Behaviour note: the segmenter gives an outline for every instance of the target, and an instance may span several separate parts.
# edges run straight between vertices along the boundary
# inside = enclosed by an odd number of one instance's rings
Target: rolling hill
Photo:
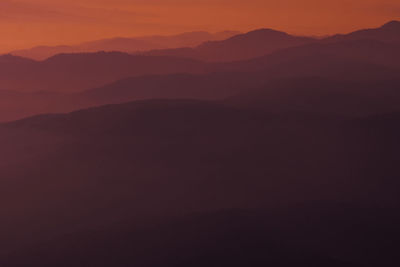
[[[164,55],[191,58],[199,60],[215,62],[228,61],[244,60],[261,56],[286,48],[314,42],[315,40],[311,38],[293,36],[286,33],[269,29],[260,29],[246,33],[234,36],[226,40],[218,41],[210,41],[193,48],[181,48],[166,50],[157,50],[144,53],[146,55]]]
[[[328,266],[379,266],[385,262],[396,262],[397,249],[389,240],[398,240],[397,228],[398,184],[399,169],[396,163],[397,133],[392,130],[398,123],[398,115],[369,117],[355,120],[296,114],[276,114],[245,108],[235,108],[213,102],[186,100],[151,100],[89,109],[67,114],[44,115],[0,125],[1,163],[1,218],[8,218],[2,221],[0,250],[2,266],[68,266],[79,263],[83,266],[113,262],[116,267],[142,263],[153,267],[162,264],[200,266],[207,264],[229,264],[237,260],[241,262],[255,257],[265,264],[279,263],[283,266],[314,264]],[[206,215],[222,210],[244,210],[266,215],[267,220],[213,215]],[[210,234],[202,242],[198,236],[189,235],[194,227]],[[161,263],[148,258],[154,254],[165,255]],[[232,220],[241,229],[227,227],[226,222]],[[196,217],[191,221],[193,212],[205,217],[205,222]],[[187,258],[179,256],[186,249],[191,253]]]
[[[116,52],[114,51],[131,53],[135,51],[145,51],[157,49],[166,49],[182,47],[193,47],[199,45],[204,42],[214,40],[223,40],[240,33],[233,31],[224,31],[213,34],[206,32],[191,32],[170,36],[150,36],[131,38],[126,38],[120,37],[93,41],[71,46],[62,45],[58,46],[40,46],[29,49],[14,51],[10,52],[10,54],[17,56],[29,58],[37,60],[44,60],[58,54],[73,53],[84,53],[104,51],[111,52]]]
[[[201,73],[206,71],[206,65],[200,62],[188,59],[184,59],[169,57],[163,57],[135,56],[118,52],[98,52],[100,53],[77,54],[60,54],[43,61],[35,61],[28,59],[7,55],[0,57],[0,86],[3,90],[34,91],[69,92],[74,92],[90,88],[101,86],[127,77],[151,74],[190,73]]]
[[[340,34],[329,37],[323,40],[324,41],[333,42],[331,41],[356,40],[372,40],[390,43],[400,44],[400,21],[391,21],[378,28],[370,29],[366,29],[360,30],[347,34]]]

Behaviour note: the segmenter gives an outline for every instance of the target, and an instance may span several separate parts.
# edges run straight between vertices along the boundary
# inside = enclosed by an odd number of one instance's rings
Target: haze
[[[265,267],[400,267],[400,158],[400,0],[106,0],[0,0],[0,267],[142,267]]]
[[[245,31],[262,27],[280,29],[293,34],[306,35],[323,35],[341,32],[348,32],[358,28],[374,27],[380,25],[386,21],[398,18],[400,11],[400,2],[396,0],[345,0],[331,1],[309,0],[300,1],[294,0],[273,1],[269,0],[114,0],[83,0],[79,1],[59,0],[0,0],[0,32],[2,37],[0,43],[0,52],[40,45],[69,44],[108,37],[123,36],[133,36],[159,34],[173,34],[187,31],[204,30],[212,32],[223,30],[236,30]]]

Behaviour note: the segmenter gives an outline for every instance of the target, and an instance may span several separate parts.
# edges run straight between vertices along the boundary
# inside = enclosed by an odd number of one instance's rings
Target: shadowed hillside
[[[40,62],[10,55],[0,56],[0,121],[10,121],[0,124],[0,267],[77,267],[100,266],[127,267],[136,266],[159,267],[253,266],[308,267],[399,267],[400,221],[400,168],[398,162],[400,123],[400,48],[396,40],[398,22],[390,22],[382,27],[321,40],[292,36],[272,30],[260,30],[191,48],[156,51],[141,56],[117,52],[80,54],[60,54]]]
[[[298,78],[291,78],[272,80],[268,81],[262,87],[252,90],[242,92],[226,99],[225,103],[243,107],[254,108],[272,112],[294,112],[319,113],[327,115],[350,117],[358,117],[362,116],[386,113],[400,110],[400,80],[388,80],[378,81],[364,80],[352,81],[315,77],[302,77]]]
[[[69,92],[78,91],[103,85],[126,77],[150,74],[158,74],[179,73],[183,72],[190,73],[196,73],[205,71],[205,65],[200,62],[188,59],[184,59],[168,57],[155,57],[133,56],[128,54],[116,52],[99,52],[101,53],[78,54],[60,54],[43,61],[37,61],[6,55],[0,57],[0,87],[4,90],[35,91]]]
[[[123,37],[106,39],[83,43],[78,45],[68,46],[63,45],[59,46],[40,46],[29,49],[14,51],[9,53],[13,55],[39,60],[44,60],[57,54],[66,53],[84,53],[104,51],[115,51],[131,53],[137,51],[145,51],[157,49],[162,49],[184,47],[193,47],[199,45],[204,42],[214,40],[223,40],[240,33],[232,31],[224,31],[213,34],[206,32],[192,32],[171,36],[151,36],[131,38],[121,38]]]
[[[167,50],[150,51],[145,55],[158,55],[183,57],[196,59],[206,61],[228,61],[243,60],[261,56],[286,48],[314,42],[313,38],[292,36],[286,33],[269,29],[261,29],[244,34],[234,36],[226,40],[218,41],[210,41],[193,48],[182,48]]]
[[[371,79],[398,78],[397,74],[400,67],[399,60],[400,58],[399,45],[395,44],[389,44],[379,41],[362,40],[348,41],[329,43],[317,43],[281,50],[266,56],[246,61],[241,61],[230,63],[220,64],[220,67],[238,71],[263,71],[271,77],[289,77],[314,76],[333,77],[337,79]]]
[[[115,104],[142,99],[165,98],[223,99],[239,94],[251,94],[256,89],[262,87],[273,93],[282,86],[288,90],[299,88],[316,91],[300,101],[307,105],[312,106],[311,98],[324,97],[329,101],[328,90],[337,101],[332,103],[348,106],[343,113],[357,109],[360,114],[397,110],[400,61],[399,45],[367,40],[327,43],[317,43],[281,50],[266,56],[254,59],[229,63],[204,63],[188,59],[161,57],[135,56],[117,53],[82,54],[72,55],[60,55],[42,62],[8,56],[0,57],[0,65],[4,69],[2,83],[8,84],[11,88],[34,91],[41,88],[40,92],[26,93],[9,90],[3,91],[4,98],[0,101],[0,120],[5,121],[42,113],[55,112],[68,112],[76,109],[105,104]],[[285,79],[290,80],[285,84],[279,85],[274,82]],[[353,85],[357,87],[357,91],[351,90]],[[24,75],[24,79],[19,79],[20,73]],[[363,92],[362,87],[365,87],[368,93]],[[299,83],[289,83],[296,79]],[[336,107],[331,105],[333,113]],[[318,84],[321,80],[325,80],[322,84]],[[372,106],[368,113],[368,105]]]
[[[357,31],[347,34],[339,34],[325,39],[324,41],[332,41],[355,40],[373,40],[385,42],[392,43],[400,44],[400,21],[391,21],[378,28],[372,29],[365,29]]]
[[[87,230],[98,224],[109,227],[118,221],[122,223],[132,217],[149,222],[157,222],[157,218],[174,218],[192,213],[201,213],[229,209],[252,209],[262,213],[276,212],[274,220],[290,220],[278,210],[295,209],[297,213],[307,212],[306,206],[323,205],[323,211],[313,211],[315,216],[333,216],[344,224],[327,221],[326,227],[343,231],[343,240],[335,236],[316,234],[320,241],[312,244],[304,235],[294,243],[282,237],[283,247],[270,240],[269,229],[262,239],[266,246],[276,252],[256,254],[257,249],[266,249],[251,233],[250,226],[232,233],[221,224],[215,232],[217,236],[235,233],[249,239],[250,244],[258,244],[254,250],[241,249],[243,258],[261,257],[261,262],[272,263],[278,261],[285,267],[291,262],[310,264],[315,263],[336,266],[346,263],[377,264],[384,259],[394,261],[394,251],[386,249],[389,243],[375,242],[389,231],[395,231],[389,220],[379,221],[366,219],[365,209],[370,216],[391,216],[398,203],[398,167],[393,164],[398,146],[395,139],[382,137],[392,136],[390,126],[398,122],[395,115],[389,120],[379,117],[350,121],[304,113],[272,114],[246,109],[231,108],[215,103],[184,100],[179,101],[155,100],[128,104],[108,106],[61,115],[41,116],[1,125],[0,130],[3,164],[0,169],[2,194],[2,217],[9,218],[2,223],[2,252],[7,254],[13,250],[16,256],[5,256],[3,267],[28,259],[22,266],[50,266],[64,260],[66,251],[71,251],[67,263],[83,260],[92,263],[101,258],[94,256],[107,246],[93,248],[93,254],[79,254],[93,239],[86,240]],[[166,258],[172,265],[210,255],[203,260],[213,260],[215,249],[235,251],[231,245],[241,245],[223,238],[217,247],[212,246],[213,235],[207,230],[210,234],[197,252],[192,246],[198,246],[198,238],[178,233],[184,240],[166,239],[166,246],[174,250],[185,247],[194,254],[188,258]],[[146,258],[130,257],[131,253],[157,253],[157,247],[143,248],[139,244],[129,248],[122,244],[132,243],[129,235],[108,241],[108,229],[103,233],[97,236],[103,245],[111,241],[115,250],[107,260],[117,262],[121,255],[124,260],[119,266],[125,266]],[[351,237],[350,224],[358,221],[365,231],[374,231],[360,244],[358,234]],[[339,203],[355,209],[361,217],[350,219],[354,212],[337,215],[336,210],[341,210]],[[215,260],[228,263],[238,258],[218,253]],[[50,239],[56,243],[30,251],[29,245],[46,243]],[[26,159],[13,160],[13,154],[22,153]],[[295,251],[308,251],[301,256],[285,246],[294,246]],[[59,237],[74,232],[69,241]],[[76,247],[68,242],[79,242],[83,247]],[[278,255],[287,255],[288,263]],[[140,231],[145,237],[153,233]],[[321,226],[317,220],[310,225]],[[317,252],[318,257],[306,256]],[[137,231],[128,224],[129,231]],[[191,227],[189,222],[182,227]],[[302,234],[292,229],[297,236]],[[274,229],[281,231],[277,224]]]
[[[353,266],[360,266],[351,263],[333,259],[320,252],[304,249],[300,249],[294,244],[283,243],[284,233],[277,233],[270,230],[277,222],[269,219],[265,214],[259,214],[252,212],[234,211],[228,212],[224,211],[199,215],[191,215],[187,217],[148,224],[137,222],[127,221],[114,223],[111,227],[99,227],[95,230],[68,235],[27,251],[23,258],[11,260],[12,264],[20,264],[19,266],[61,266],[72,266],[81,267],[90,265],[103,266],[129,266],[136,265],[157,266],[202,266],[263,266],[271,264],[275,266]],[[4,266],[9,266],[6,262]]]

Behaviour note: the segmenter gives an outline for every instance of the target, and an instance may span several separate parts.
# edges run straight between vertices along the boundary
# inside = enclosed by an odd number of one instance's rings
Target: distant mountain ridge
[[[190,58],[207,61],[231,61],[244,60],[261,56],[286,48],[310,43],[315,41],[315,39],[308,37],[303,37],[293,36],[283,32],[270,29],[260,29],[243,34],[237,35],[225,40],[217,41],[212,41],[206,42],[194,48],[183,48],[164,50],[157,50],[144,53],[146,55],[165,55]]]
[[[292,84],[293,89],[309,84],[313,86],[314,81],[324,79],[328,82],[316,85],[333,89],[325,97],[344,85],[348,88],[354,83],[359,87],[364,84],[378,99],[373,99],[369,96],[361,98],[359,112],[365,112],[365,102],[376,103],[374,110],[385,110],[384,97],[394,101],[386,106],[390,109],[397,104],[398,90],[394,90],[389,94],[383,94],[386,88],[379,89],[380,85],[391,87],[399,85],[400,55],[400,45],[395,42],[389,42],[371,38],[349,38],[334,40],[325,39],[277,50],[268,54],[246,60],[230,62],[204,62],[192,59],[194,48],[175,49],[163,56],[152,56],[146,53],[139,55],[117,52],[80,53],[76,54],[59,54],[42,61],[38,61],[10,55],[0,56],[0,121],[8,121],[36,114],[52,112],[65,112],[87,107],[108,104],[115,104],[142,99],[161,98],[187,98],[215,100],[262,88],[269,89],[270,81],[285,79],[292,81],[300,81],[300,85]],[[208,57],[219,51],[231,52],[253,44],[253,40],[262,40],[266,43],[270,40],[293,39],[290,35],[283,32],[268,30],[258,30],[235,36],[224,41],[208,42],[199,46],[207,52],[200,56]],[[371,32],[388,33],[392,36],[397,35],[399,22],[390,22]],[[349,95],[337,100],[345,99],[349,103],[355,102],[359,96],[354,97]],[[302,95],[305,99],[309,96],[320,94],[314,86],[314,93]],[[262,53],[266,51],[264,46],[260,44],[258,52]],[[304,84],[302,78],[313,78]],[[333,88],[329,85],[329,81],[339,86]],[[356,32],[368,33],[372,30],[361,30]],[[250,99],[257,98],[257,94],[245,98]],[[261,92],[260,98],[266,100],[265,95]]]
[[[274,77],[307,76],[339,76],[343,78],[347,76],[348,79],[362,79],[375,77],[379,79],[394,78],[398,77],[398,71],[400,68],[400,45],[394,43],[390,43],[367,39],[361,39],[359,40],[346,40],[331,42],[316,42],[309,44],[283,49],[267,55],[245,61],[240,61],[229,63],[221,63],[220,67],[227,70],[234,71],[262,71],[267,75]]]
[[[400,44],[400,21],[391,21],[378,28],[372,29],[366,29],[360,30],[347,34],[342,34],[320,39],[308,37],[294,36],[283,32],[270,29],[261,29],[234,36],[226,40],[206,42],[194,48],[182,48],[162,50],[156,50],[144,53],[146,55],[166,55],[191,58],[206,61],[214,61],[221,62],[247,60],[268,55],[278,51],[299,46],[313,44],[348,41],[372,41],[389,43],[394,44]]]
[[[10,52],[10,54],[18,56],[25,57],[37,60],[43,60],[60,53],[81,53],[105,51],[132,52],[137,51],[144,51],[156,49],[161,49],[183,47],[189,47],[196,46],[204,42],[212,40],[223,40],[239,33],[236,31],[224,31],[215,33],[211,33],[203,31],[197,31],[168,36],[164,36],[160,35],[128,38],[121,37],[111,38],[87,42],[77,45],[43,46],[39,46],[28,49],[18,50]]]
[[[393,20],[377,28],[368,29],[364,29],[352,32],[348,34],[341,34],[335,35],[331,37],[325,38],[324,41],[333,41],[354,40],[367,39],[380,41],[400,44],[400,21]]]
[[[190,59],[167,57],[154,57],[135,55],[119,52],[99,52],[95,53],[65,54],[59,54],[42,61],[36,61],[24,58],[8,55],[0,56],[0,88],[4,90],[68,92],[77,91],[100,86],[128,77],[152,74],[168,74],[184,72],[191,73],[203,72],[206,67],[204,63]]]
[[[343,41],[372,40],[397,44],[400,43],[400,21],[391,21],[377,28],[365,29],[352,32],[348,34],[339,34],[325,38],[319,38],[296,36],[280,31],[269,29],[259,29],[242,34],[234,31],[226,31],[213,34],[206,32],[193,32],[170,36],[154,36],[131,38],[113,38],[83,43],[75,46],[40,46],[29,49],[10,52],[10,54],[38,60],[42,60],[61,53],[82,53],[104,51],[115,51],[146,55],[158,55],[166,56],[183,57],[206,61],[232,61],[245,60],[262,56],[284,49],[317,42],[332,42]]]

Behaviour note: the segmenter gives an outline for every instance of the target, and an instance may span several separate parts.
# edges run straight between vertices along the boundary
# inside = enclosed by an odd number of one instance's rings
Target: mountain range
[[[366,39],[399,44],[400,42],[399,33],[400,25],[400,21],[391,21],[378,28],[370,29],[365,29],[356,31],[349,34],[340,34],[336,35],[326,38],[326,41],[331,41],[354,40],[364,40]]]
[[[269,29],[261,29],[246,33],[234,36],[226,40],[216,41],[210,41],[193,48],[184,48],[161,50],[147,52],[144,54],[153,55],[165,55],[191,58],[206,61],[234,61],[250,59],[267,55],[277,51],[292,47],[297,47],[308,44],[331,43],[343,41],[372,41],[390,43],[397,47],[399,43],[400,22],[396,21],[392,21],[378,28],[358,31],[347,34],[337,35],[320,39],[305,37],[294,36],[283,32]]]
[[[278,31],[262,29],[189,48],[158,50],[139,53],[105,52],[59,54],[41,61],[10,55],[0,56],[0,141],[0,266],[4,267],[171,266],[199,267],[210,266],[263,266],[390,267],[399,265],[400,171],[398,160],[400,126],[400,75],[399,22],[390,22],[381,27],[318,39],[294,36]]]
[[[85,53],[102,51],[109,52],[116,52],[114,51],[125,52],[144,51],[158,49],[162,49],[184,47],[191,47],[196,46],[204,42],[212,40],[223,40],[239,33],[238,32],[232,31],[224,31],[213,34],[202,31],[197,32],[191,32],[170,36],[148,36],[132,38],[126,38],[122,37],[99,40],[84,43],[77,45],[65,46],[67,45],[55,46],[39,46],[28,49],[9,52],[10,54],[37,60],[44,60],[57,54],[68,53]]]
[[[285,48],[306,44],[315,41],[313,38],[292,36],[286,33],[269,29],[262,29],[234,36],[226,40],[218,41],[210,41],[202,44],[194,48],[183,48],[145,52],[146,55],[163,55],[192,58],[194,59],[206,61],[230,61],[243,60],[265,55]]]
[[[120,52],[98,52],[94,53],[74,54],[60,54],[43,61],[36,61],[10,55],[5,55],[0,57],[0,87],[4,90],[31,91],[74,92],[103,85],[126,77],[150,74],[170,74],[184,72],[200,73],[205,71],[207,66],[204,63],[189,59],[182,58],[162,57],[148,57],[136,55],[132,55]]]
[[[116,104],[136,100],[156,98],[177,98],[218,99],[229,98],[241,93],[270,87],[271,92],[276,92],[276,81],[286,79],[290,81],[301,80],[305,77],[312,83],[312,79],[324,81],[325,85],[346,95],[348,92],[332,87],[348,87],[355,84],[358,89],[361,85],[368,88],[369,94],[351,96],[353,102],[373,104],[378,110],[385,105],[386,98],[390,97],[386,110],[397,103],[398,95],[396,91],[400,61],[399,44],[384,42],[378,40],[353,38],[344,40],[330,41],[322,40],[283,49],[253,59],[231,62],[205,62],[181,57],[133,55],[119,52],[103,52],[83,54],[61,54],[43,61],[38,61],[7,55],[0,57],[0,81],[2,98],[0,102],[0,120],[5,121],[16,119],[35,114],[53,112],[68,112],[76,109],[105,104]],[[385,33],[388,25],[398,25],[393,22],[372,31]],[[307,84],[288,84],[283,87],[304,88]],[[382,84],[391,88],[391,92],[383,91],[379,88]],[[239,41],[245,39],[246,34],[238,37]],[[230,44],[235,38],[227,39],[226,44]],[[279,36],[286,35],[275,32]]]

